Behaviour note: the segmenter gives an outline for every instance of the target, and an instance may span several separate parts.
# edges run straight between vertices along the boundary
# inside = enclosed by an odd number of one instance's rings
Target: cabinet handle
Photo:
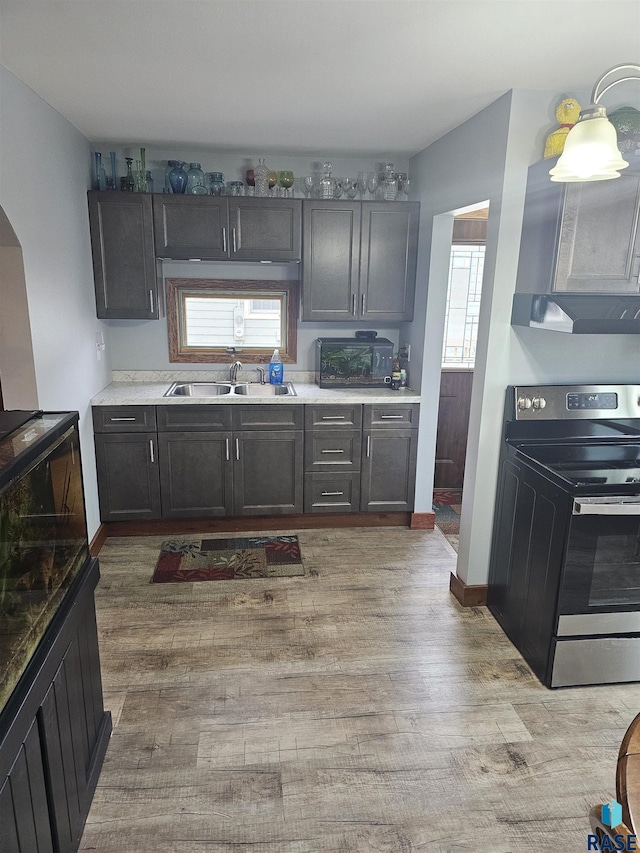
[[[341,416],[322,416],[322,420],[344,420],[345,416],[343,415]]]
[[[235,446],[236,460],[239,461],[240,457],[239,439],[237,437],[235,440]]]
[[[351,312],[354,317],[356,314],[356,293],[352,294],[352,308]]]
[[[151,438],[149,441],[150,455],[150,459],[151,463],[155,463],[154,446],[153,441]]]
[[[363,292],[361,299],[361,315],[363,315],[364,317],[365,311],[365,303],[366,297],[364,293]]]
[[[222,234],[223,248],[223,252],[227,253],[227,240],[226,227],[222,227]]]
[[[230,448],[229,439],[227,438],[225,439],[226,457],[226,461],[230,461]]]
[[[370,456],[370,447],[371,439],[370,435],[367,436],[366,449],[366,457],[369,458]]]
[[[153,290],[149,289],[150,303],[150,313],[154,313],[154,297]]]
[[[72,466],[75,467],[75,460],[74,447],[74,443],[75,442],[71,441],[70,446],[71,452]]]
[[[326,453],[331,454],[341,454],[345,452],[344,449],[324,449],[320,452],[324,454]]]
[[[113,422],[131,421],[135,421],[137,417],[113,417],[109,420]]]
[[[389,415],[381,414],[380,416],[380,420],[389,419],[404,419],[405,415]]]
[[[344,495],[344,492],[338,491],[325,491],[320,494],[324,497],[329,496],[340,496]]]
[[[235,253],[237,252],[236,233],[236,229],[234,226],[232,229],[232,238],[233,252]]]

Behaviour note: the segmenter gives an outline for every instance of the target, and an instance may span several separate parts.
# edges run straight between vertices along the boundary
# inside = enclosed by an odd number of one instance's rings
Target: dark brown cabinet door
[[[443,371],[441,377],[437,432],[434,483],[434,488],[461,489],[463,485],[473,375],[473,371]]]
[[[101,521],[137,520],[159,518],[161,513],[157,444],[156,433],[133,433],[129,434],[98,434],[94,436],[96,453],[100,511]]]
[[[303,431],[263,431],[255,430],[235,433],[233,438],[234,474],[234,515],[265,515],[296,514],[303,512]]]
[[[301,234],[302,200],[294,200],[259,198],[228,198],[230,233],[229,249],[231,259],[287,261],[299,260],[301,256]]]
[[[417,444],[417,430],[407,429],[373,429],[363,431],[363,442],[361,480],[361,511],[381,512],[386,511],[412,511],[414,502]]]
[[[363,202],[359,300],[358,313],[361,320],[382,321],[408,321],[413,319],[419,216],[419,204],[411,202]]]
[[[232,437],[231,432],[195,432],[191,433],[167,432],[158,435],[163,518],[192,518],[230,515],[232,511],[232,479],[233,473],[231,457]]]
[[[302,320],[330,321],[334,320],[347,321],[357,319],[358,303],[358,285],[360,261],[360,226],[362,205],[358,202],[303,201],[303,287]]]
[[[532,165],[529,169],[524,211],[516,289],[518,293],[548,293],[553,291],[571,293],[637,293],[639,289],[640,258],[639,223],[640,201],[640,175],[623,173],[618,180],[562,184],[550,181],[548,172],[557,160],[549,159]]]
[[[228,204],[226,198],[164,194],[158,194],[153,196],[153,210],[156,250],[159,257],[179,260],[198,259],[216,260],[229,258]]]
[[[88,193],[89,214],[96,299],[97,317],[108,319],[158,319],[158,294],[153,229],[152,199],[151,195],[114,192],[92,192]]]

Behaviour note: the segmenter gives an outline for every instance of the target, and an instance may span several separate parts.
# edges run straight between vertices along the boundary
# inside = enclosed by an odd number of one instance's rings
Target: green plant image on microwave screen
[[[368,377],[371,371],[371,353],[360,349],[352,349],[345,347],[334,351],[325,353],[323,356],[322,373],[333,375],[346,379],[354,379]]]

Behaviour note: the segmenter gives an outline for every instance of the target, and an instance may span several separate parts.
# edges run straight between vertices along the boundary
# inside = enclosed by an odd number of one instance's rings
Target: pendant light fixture
[[[592,92],[592,103],[581,111],[578,121],[568,133],[563,152],[556,165],[549,173],[552,181],[563,182],[574,182],[608,180],[620,177],[620,170],[628,167],[628,162],[623,159],[618,148],[616,131],[607,117],[606,109],[599,105],[600,98],[613,87],[619,83],[640,78],[640,65],[632,64],[622,64],[614,67],[605,72],[597,81]],[[605,85],[605,81],[613,75],[630,70],[636,73],[620,77]]]

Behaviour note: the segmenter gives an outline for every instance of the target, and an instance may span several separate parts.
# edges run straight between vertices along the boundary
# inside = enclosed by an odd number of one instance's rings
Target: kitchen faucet
[[[236,384],[238,371],[242,368],[242,364],[238,359],[231,364],[230,369],[230,381],[232,384]]]

